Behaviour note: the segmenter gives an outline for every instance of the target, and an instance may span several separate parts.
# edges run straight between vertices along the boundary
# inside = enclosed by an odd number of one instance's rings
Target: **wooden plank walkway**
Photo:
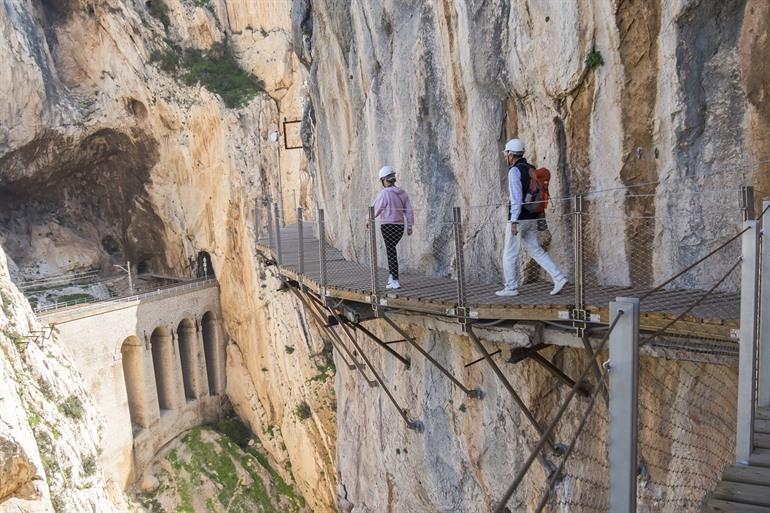
[[[497,297],[494,292],[502,287],[500,283],[466,283],[466,302],[471,311],[471,317],[492,320],[522,320],[563,321],[573,307],[574,287],[568,284],[558,296],[550,296],[551,283],[542,281],[523,285],[520,289],[520,295],[515,297]],[[378,295],[382,305],[418,312],[449,315],[457,305],[457,282],[450,276],[427,276],[403,271],[400,276],[401,290],[386,290],[387,270],[380,268],[377,273]],[[321,265],[318,239],[314,237],[312,223],[304,222],[303,229],[304,270],[300,274],[299,265],[300,242],[296,223],[281,229],[281,258],[277,259],[277,250],[275,240],[271,246],[265,238],[257,241],[258,250],[271,259],[280,261],[280,272],[291,279],[299,281],[316,293],[321,293]],[[734,341],[739,318],[739,295],[718,292],[710,295],[706,300],[668,330],[668,334],[696,338]],[[341,251],[326,244],[327,296],[363,303],[370,303],[371,291],[371,276],[367,254],[360,257],[363,262],[357,262],[346,258]],[[703,295],[705,291],[685,289],[659,291],[642,303],[641,328],[646,331],[654,331],[668,324]],[[618,296],[641,297],[647,290],[622,287],[602,286],[586,288],[585,295],[587,306],[595,320],[606,324],[609,320],[608,304]]]
[[[716,489],[704,503],[702,511],[706,513],[743,513],[747,512],[764,513],[770,513],[770,408],[757,408],[754,427],[755,431],[754,451],[749,460],[749,465],[737,465],[728,467],[724,472],[722,480],[718,485]]]

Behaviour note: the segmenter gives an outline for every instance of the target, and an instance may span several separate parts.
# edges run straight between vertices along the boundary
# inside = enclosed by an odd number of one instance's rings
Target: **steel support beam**
[[[761,265],[760,310],[761,314],[759,328],[759,356],[758,407],[770,407],[770,199],[763,200],[761,221],[762,225],[761,240]]]
[[[758,313],[758,304],[759,236],[759,226],[757,221],[750,220],[744,222],[744,227],[749,229],[742,235],[741,296],[739,354],[739,373],[736,438],[736,462],[741,463],[747,463],[753,449],[755,401],[755,367],[757,346],[756,342]]]
[[[429,352],[424,349],[411,337],[404,331],[391,319],[382,312],[380,317],[383,319],[421,354],[453,383],[470,397],[479,399],[483,398],[483,392],[479,389],[470,389],[461,382],[447,369],[432,356]]]
[[[473,330],[472,325],[469,324],[466,331],[467,335],[477,348],[511,396],[516,403],[537,432],[539,436],[543,435],[544,431],[542,427],[517,393],[509,381],[487,351]],[[555,448],[549,439],[548,444],[553,450]]]
[[[414,430],[421,433],[424,429],[422,422],[410,419],[407,413],[407,410],[401,407],[372,364],[357,342],[356,337],[349,331],[347,326],[343,323],[334,310],[327,306],[327,308],[332,315],[335,316],[343,331],[354,346],[374,376],[376,380],[384,391],[391,402],[397,410],[403,419],[408,429]]]
[[[575,386],[576,382],[572,379],[554,364],[549,360],[537,352],[533,352],[529,357],[543,367],[557,379],[568,386],[571,387]],[[587,383],[583,382],[578,387],[578,393],[585,397],[590,396],[590,388]]]
[[[609,511],[616,513],[635,513],[637,497],[637,444],[639,341],[639,300],[635,298],[617,298],[610,306],[611,322],[619,318],[609,337],[610,353],[609,423]]]
[[[609,394],[606,382],[601,381],[602,372],[600,368],[599,364],[596,360],[596,355],[590,342],[589,336],[584,332],[580,337],[586,353],[591,363],[592,371],[596,379],[597,384],[602,383],[602,393],[605,403],[608,404],[609,400]]]
[[[323,331],[329,336],[333,344],[338,350],[342,349],[341,353],[347,354],[348,358],[354,363],[351,363],[343,358],[349,369],[356,369],[359,371],[370,386],[377,386],[376,381],[370,380],[364,370],[364,366],[357,360],[355,356],[344,343],[336,332],[329,327],[324,322],[324,318],[318,310],[316,310],[309,300],[300,292],[291,286],[290,290],[299,298],[305,308],[309,311]]]
[[[370,331],[361,325],[360,324],[350,323],[350,324],[355,330],[359,330],[371,339],[377,344],[397,359],[404,364],[404,365],[408,370],[410,368],[411,364],[409,357],[403,356],[391,348],[388,343],[384,342]]]

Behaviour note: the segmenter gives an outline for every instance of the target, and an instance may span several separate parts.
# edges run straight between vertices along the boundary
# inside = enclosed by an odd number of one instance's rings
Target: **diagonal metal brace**
[[[364,377],[367,382],[370,386],[376,386],[376,381],[370,380],[364,371],[364,366],[357,360],[353,354],[342,341],[336,332],[324,324],[323,317],[313,306],[309,300],[301,293],[296,289],[290,286],[290,289],[297,297],[311,314],[321,328],[330,338],[333,344],[338,350],[340,355],[345,362],[349,369],[357,369]],[[349,359],[354,363],[351,364],[343,355],[347,354]],[[341,347],[343,351],[339,351]]]
[[[470,362],[463,367],[468,368],[480,362],[485,360],[485,357],[481,356],[483,357],[474,360]],[[502,352],[502,351],[503,350],[499,349],[489,354],[491,355],[489,356],[494,356]]]
[[[311,305],[305,296],[296,289],[292,287],[292,291],[315,320],[318,325],[329,337],[332,343],[349,369],[357,369],[361,371],[362,367],[345,345],[341,343],[337,334],[324,323],[323,318]],[[350,358],[354,363],[349,363],[348,358]],[[347,359],[344,354],[348,355]]]
[[[575,386],[575,381],[565,374],[565,373],[549,360],[537,352],[533,352],[530,356],[530,358],[542,366],[552,374],[556,378],[571,388]],[[585,381],[580,383],[577,389],[578,393],[585,397],[590,396],[591,388]]]
[[[415,341],[413,337],[411,337],[406,333],[391,319],[383,312],[380,312],[380,317],[384,320],[431,363],[437,368],[446,376],[469,397],[479,399],[483,398],[483,391],[477,388],[473,389],[468,388],[461,382],[447,369],[443,366]]]
[[[335,311],[327,306],[328,311],[336,318],[343,331],[359,353],[381,387],[404,420],[408,429],[411,429],[420,432],[424,432],[424,426],[422,422],[418,420],[413,420],[409,418],[406,409],[402,408],[396,400],[389,389],[357,342],[356,337],[350,332],[348,327],[341,320]]]
[[[388,343],[384,342],[370,331],[364,327],[359,323],[349,323],[355,330],[359,330],[367,336],[393,356],[404,364],[407,369],[409,369],[411,365],[410,357],[403,356],[391,348]]]
[[[588,357],[590,358],[593,373],[597,380],[597,384],[602,387],[602,395],[606,405],[609,405],[609,394],[606,380],[602,380],[602,372],[596,359],[596,355],[591,345],[588,334],[585,333],[580,337]]]
[[[466,332],[468,336],[483,356],[501,382],[534,428],[538,434],[542,437],[544,433],[543,429],[532,413],[514,389],[510,382],[505,376],[499,367],[492,358],[475,333],[470,323]],[[550,440],[547,442],[551,449],[555,448]]]

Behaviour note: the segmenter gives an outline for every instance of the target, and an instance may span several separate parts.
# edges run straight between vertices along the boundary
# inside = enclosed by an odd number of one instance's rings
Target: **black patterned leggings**
[[[396,246],[403,236],[404,230],[404,224],[381,224],[381,231],[385,244],[387,256],[389,273],[393,276],[393,279],[398,280],[399,276],[399,270]]]

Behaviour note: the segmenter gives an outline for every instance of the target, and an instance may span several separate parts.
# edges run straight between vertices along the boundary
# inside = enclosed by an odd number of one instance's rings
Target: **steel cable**
[[[586,377],[588,373],[596,363],[592,360],[589,364],[585,366],[579,377],[575,379],[575,383],[568,393],[566,398],[557,412],[554,418],[542,435],[540,440],[517,474],[514,480],[505,493],[494,513],[502,513],[506,505],[515,491],[523,480],[524,477],[535,460],[546,444],[577,392],[580,385]],[[625,312],[619,309],[618,315],[612,322],[608,331],[599,344],[595,354],[600,353],[604,348],[613,330]],[[598,383],[596,388],[602,388]]]

